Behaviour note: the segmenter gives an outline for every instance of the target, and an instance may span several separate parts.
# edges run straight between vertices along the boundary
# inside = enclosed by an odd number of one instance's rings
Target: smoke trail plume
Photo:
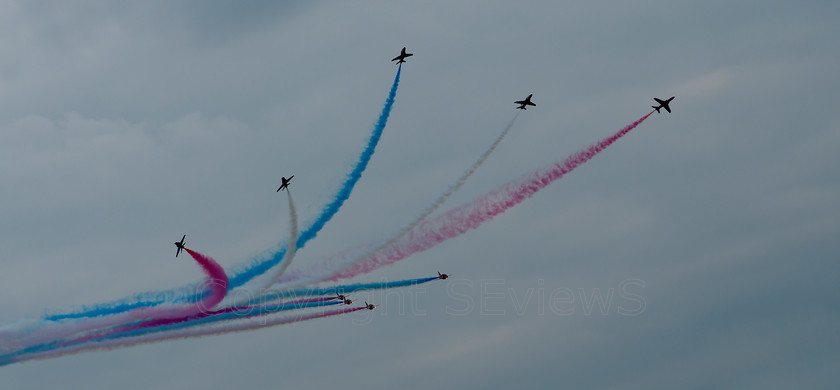
[[[442,205],[449,197],[455,193],[492,153],[505,137],[512,127],[519,114],[518,112],[511,121],[494,141],[467,170],[438,197],[411,221],[387,240],[364,251],[349,260],[343,259],[342,264],[356,263],[373,255],[383,249],[389,247],[424,220]],[[297,273],[277,281],[291,288],[318,281],[332,278],[341,268],[341,264],[330,264],[321,267],[322,274],[313,274]]]
[[[358,161],[346,178],[334,197],[333,201],[324,207],[321,213],[313,223],[300,234],[296,243],[296,249],[300,249],[320,231],[323,227],[338,211],[343,204],[347,200],[370,160],[385,128],[395,99],[401,73],[400,65],[382,110],[372,132],[368,142]],[[111,315],[145,307],[151,307],[176,300],[195,300],[194,286],[188,285],[182,287],[164,291],[147,292],[107,303],[102,303],[86,306],[74,311],[49,315],[43,319],[50,321],[54,321]],[[264,273],[282,261],[286,253],[287,243],[281,243],[278,251],[269,258],[256,260],[229,276],[228,288],[233,289],[243,285],[255,277]]]
[[[562,161],[536,171],[523,180],[515,180],[468,203],[453,209],[433,219],[422,222],[393,244],[358,262],[344,266],[339,270],[331,270],[332,277],[324,280],[339,280],[353,277],[393,263],[414,254],[431,248],[442,242],[476,228],[501,213],[529,198],[542,189],[591,159],[639,125],[653,113],[651,112],[612,135],[588,147],[573,154]],[[324,269],[336,263],[328,260],[321,264],[314,266],[308,273],[324,275]]]
[[[107,317],[87,318],[79,320],[39,321],[35,327],[20,332],[0,332],[0,340],[3,346],[0,352],[6,353],[71,336],[78,333],[91,331],[120,324],[142,320],[153,321],[165,321],[169,319],[194,316],[198,313],[209,311],[223,299],[227,291],[228,280],[223,268],[212,258],[184,247],[184,249],[201,267],[207,276],[206,280],[199,286],[201,293],[197,294],[204,298],[191,304],[163,305],[151,308],[142,308]]]
[[[299,234],[298,229],[298,219],[295,207],[292,199],[291,190],[286,187],[289,209],[290,227],[289,246],[285,254],[285,258],[280,262],[263,274],[257,275],[248,283],[243,286],[231,290],[220,304],[222,306],[234,306],[242,303],[251,301],[262,293],[262,291],[269,287],[282,275],[292,262],[296,251],[296,246]]]
[[[343,204],[350,196],[352,191],[371,159],[385,127],[395,100],[401,72],[401,65],[397,73],[379,118],[374,126],[373,131],[366,147],[361,154],[359,160],[346,178],[345,182],[335,195],[333,201],[326,205],[320,215],[310,226],[302,232],[297,242],[297,249],[303,248],[307,242],[315,237],[329,220],[335,215]],[[248,269],[231,278],[231,283],[235,286],[241,285],[255,276],[261,274],[278,261],[284,251],[280,250],[272,259],[254,265]]]
[[[34,356],[53,351],[68,349],[76,349],[80,345],[98,345],[106,340],[123,339],[143,335],[187,328],[199,328],[203,325],[213,324],[218,322],[239,320],[263,316],[283,311],[320,307],[340,304],[340,301],[309,300],[293,302],[228,308],[200,313],[186,321],[182,318],[165,321],[152,320],[157,322],[156,326],[138,326],[132,325],[99,331],[73,338],[35,345],[16,352],[0,355],[0,367],[6,362],[28,360],[29,356]]]
[[[185,328],[121,338],[78,344],[62,348],[19,356],[0,357],[0,366],[28,360],[46,359],[93,350],[111,349],[174,339],[190,338],[244,331],[334,316],[366,309],[364,306],[331,310],[317,313],[294,315],[267,319],[259,317],[255,318],[250,318],[237,322],[197,328]]]

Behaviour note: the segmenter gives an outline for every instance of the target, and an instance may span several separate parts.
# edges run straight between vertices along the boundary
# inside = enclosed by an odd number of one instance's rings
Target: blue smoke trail
[[[316,302],[265,304],[246,309],[215,314],[207,317],[190,319],[179,323],[162,325],[154,327],[138,329],[95,339],[100,340],[136,336],[155,332],[206,324],[231,319],[236,319],[259,315],[263,315],[280,311],[316,307],[339,304],[343,301],[322,301]],[[438,277],[428,277],[387,282],[359,283],[319,288],[301,289],[282,291],[276,294],[268,294],[260,296],[260,300],[264,303],[276,298],[300,296],[316,296],[329,295],[337,293],[349,293],[366,290],[395,288],[418,285],[439,279]]]
[[[310,227],[301,232],[296,244],[296,250],[303,248],[307,242],[317,236],[324,226],[339,210],[346,200],[350,197],[351,193],[367,166],[382,135],[394,103],[401,72],[401,65],[400,65],[389,93],[379,118],[375,125],[367,145],[353,169],[347,176],[344,184],[335,195],[333,201],[324,207],[323,211]],[[261,262],[257,262],[233,277],[229,277],[229,290],[244,284],[254,277],[263,273],[281,261],[285,253],[285,249],[281,249],[270,259]]]
[[[378,120],[375,124],[370,138],[358,161],[352,170],[347,176],[344,183],[335,195],[333,201],[325,206],[317,219],[299,235],[296,245],[296,251],[304,247],[307,242],[315,237],[329,220],[335,215],[343,204],[347,200],[370,160],[385,128],[394,102],[400,79],[401,69],[400,65]],[[134,309],[154,306],[185,297],[187,301],[193,301],[201,299],[201,295],[195,293],[195,286],[185,286],[180,288],[159,292],[150,292],[138,294],[132,297],[112,302],[86,306],[75,312],[47,315],[44,319],[50,321],[104,316],[123,312]],[[280,262],[285,255],[288,243],[280,243],[279,250],[268,259],[258,260],[229,276],[228,291],[243,285],[258,275],[262,274]]]
[[[267,294],[270,299],[303,296],[312,296],[329,295],[339,293],[345,294],[365,290],[382,289],[386,289],[410,286],[426,283],[440,278],[436,277],[428,277],[426,278],[410,279],[391,282],[380,282],[351,284],[327,287],[315,287],[281,291],[277,291]]]
[[[340,304],[343,302],[337,301],[322,301],[320,302],[292,303],[284,303],[268,305],[253,308],[248,310],[227,312],[216,314],[206,317],[178,323],[163,325],[155,327],[145,328],[120,333],[97,339],[95,340],[103,340],[137,336],[145,334],[177,329],[229,320],[241,319],[249,317],[265,315],[282,311],[328,306]]]
[[[177,323],[162,325],[156,327],[142,328],[85,341],[90,342],[134,336],[200,325],[222,321],[243,318],[250,316],[261,315],[280,311],[333,305],[343,303],[340,301],[325,301],[321,302],[291,303],[266,304],[258,307],[243,310],[221,313],[202,318],[196,318]],[[330,295],[337,293],[348,294],[354,292],[366,290],[396,288],[417,285],[440,279],[436,277],[427,277],[387,282],[361,283],[327,287],[289,290],[262,295],[259,299],[265,302],[286,297]],[[0,356],[0,366],[6,365],[25,359],[26,354],[45,352],[75,344],[60,344],[65,341],[60,340],[33,346],[19,351]]]
[[[283,303],[256,307],[251,310],[235,311],[216,314],[206,317],[183,322],[133,330],[84,341],[86,343],[94,343],[99,341],[129,337],[184,328],[196,325],[208,324],[228,320],[240,319],[274,313],[282,311],[337,305],[343,303],[339,301],[324,301],[322,302],[292,303]],[[62,344],[65,340],[59,340],[34,346],[12,353],[0,356],[0,366],[9,364],[25,359],[25,355],[35,353],[46,352],[77,344],[73,343]]]

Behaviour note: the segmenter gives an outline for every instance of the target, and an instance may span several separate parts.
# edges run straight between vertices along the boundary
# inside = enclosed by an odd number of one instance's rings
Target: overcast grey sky
[[[173,256],[172,240],[187,232],[189,245],[231,268],[274,246],[288,235],[286,200],[274,193],[281,175],[295,174],[292,188],[302,221],[312,220],[359,154],[379,113],[397,68],[390,61],[404,45],[415,54],[405,65],[391,118],[369,168],[344,208],[295,259],[297,267],[400,229],[476,159],[515,114],[513,102],[532,92],[537,106],[522,113],[507,139],[444,209],[448,209],[590,144],[646,114],[655,97],[675,96],[672,114],[655,115],[594,160],[477,230],[356,280],[392,280],[450,272],[453,278],[398,293],[357,294],[354,298],[382,304],[374,311],[239,334],[176,341],[0,367],[3,389],[292,388],[559,388],[836,389],[840,383],[840,298],[837,286],[840,221],[840,80],[837,76],[840,4],[828,1],[354,2],[101,2],[1,1],[0,18],[0,323],[199,280],[196,264]],[[591,300],[596,292],[613,300],[601,306]]]

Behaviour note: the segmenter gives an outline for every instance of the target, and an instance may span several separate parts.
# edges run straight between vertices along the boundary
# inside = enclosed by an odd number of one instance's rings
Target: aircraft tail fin
[[[659,113],[661,108],[661,106],[657,107],[658,106],[650,106],[655,109],[657,113]]]

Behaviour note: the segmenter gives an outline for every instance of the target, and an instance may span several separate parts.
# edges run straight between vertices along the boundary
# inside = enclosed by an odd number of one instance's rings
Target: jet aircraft
[[[365,301],[366,308],[369,310],[373,310],[376,306],[377,305],[369,304],[366,302]]]
[[[516,108],[518,109],[527,110],[526,105],[535,106],[537,106],[535,104],[530,101],[533,94],[529,94],[527,98],[524,100],[517,101],[513,102],[516,104],[520,104],[520,106]]]
[[[651,106],[659,113],[661,108],[665,108],[665,110],[669,113],[671,113],[671,108],[670,110],[669,103],[676,97],[672,96],[666,100],[662,100],[658,98],[654,98],[654,99],[658,104],[659,102],[659,106]]]
[[[437,278],[443,280],[448,278],[450,276],[447,274],[441,274],[438,270],[439,277]]]
[[[293,177],[295,176],[293,175],[288,178],[282,177],[282,183],[280,187],[278,188],[276,192],[280,192],[280,191],[288,188],[288,185]]]
[[[391,61],[395,61],[400,60],[396,63],[398,64],[406,62],[405,58],[412,56],[413,56],[413,53],[406,53],[406,49],[407,48],[403,47],[400,55],[392,59]]]
[[[181,251],[181,250],[185,249],[185,234],[180,241],[181,242],[175,242],[174,244],[177,248],[176,255],[175,257],[177,258]]]

